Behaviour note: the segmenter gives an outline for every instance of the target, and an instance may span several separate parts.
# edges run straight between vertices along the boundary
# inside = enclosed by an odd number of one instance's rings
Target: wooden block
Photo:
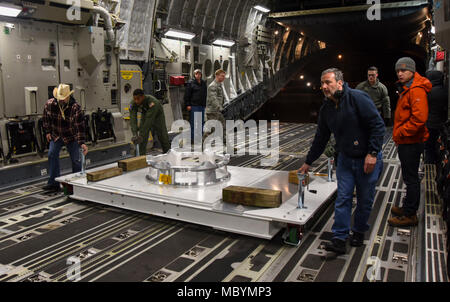
[[[277,190],[273,190],[256,188],[235,186],[230,186],[223,189],[223,201],[229,203],[240,204],[248,206],[254,206],[272,208],[279,207],[282,202],[282,195],[281,191]]]
[[[299,180],[297,174],[297,170],[294,170],[289,172],[289,183],[296,184],[298,185],[299,184]]]
[[[118,163],[118,167],[123,169],[123,171],[128,172],[137,170],[148,167],[146,159],[146,158],[145,154],[144,156],[136,157],[124,160],[119,161]]]
[[[298,173],[297,170],[294,170],[289,172],[289,183],[296,184],[298,185],[299,183],[299,181],[297,173]],[[310,182],[310,176],[311,175],[307,174],[304,181],[304,185],[307,186]]]
[[[120,168],[114,167],[116,168],[110,168],[93,172],[91,172],[87,173],[87,177],[88,181],[98,181],[117,176],[122,174],[122,169]]]

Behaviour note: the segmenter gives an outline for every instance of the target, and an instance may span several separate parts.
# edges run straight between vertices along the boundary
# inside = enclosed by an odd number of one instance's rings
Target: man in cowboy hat
[[[82,149],[85,156],[88,152],[88,148],[85,144],[85,125],[83,119],[83,113],[80,106],[75,100],[72,95],[74,91],[70,90],[70,86],[65,84],[61,84],[53,90],[54,98],[48,100],[44,107],[43,120],[43,127],[46,134],[46,140],[50,143],[48,155],[49,167],[49,172],[50,176],[47,184],[43,189],[50,191],[58,191],[60,188],[59,183],[54,180],[60,176],[59,159],[59,155],[61,148],[65,145],[72,161],[72,172],[75,173],[81,171],[80,148]]]

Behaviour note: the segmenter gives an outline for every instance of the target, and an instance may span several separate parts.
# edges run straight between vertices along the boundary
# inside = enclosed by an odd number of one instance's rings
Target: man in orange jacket
[[[406,197],[403,201],[403,207],[392,207],[393,218],[389,219],[388,222],[391,226],[400,227],[414,226],[418,224],[417,212],[420,202],[420,181],[418,173],[420,158],[424,150],[424,142],[428,139],[429,134],[425,124],[428,118],[428,107],[427,94],[431,91],[432,85],[430,81],[416,72],[416,65],[414,60],[408,57],[405,57],[398,60],[395,67],[399,81],[399,98],[395,112],[393,134],[393,139],[398,147],[398,153],[401,165],[403,179],[407,189]]]

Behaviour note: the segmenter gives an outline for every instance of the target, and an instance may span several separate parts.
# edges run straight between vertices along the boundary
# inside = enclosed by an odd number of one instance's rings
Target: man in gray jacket
[[[390,125],[391,114],[390,101],[389,95],[386,86],[379,81],[378,76],[378,69],[375,67],[370,67],[368,70],[368,80],[361,83],[357,85],[356,89],[366,92],[370,97],[373,101],[378,110],[383,118],[386,126]]]
[[[225,119],[222,113],[224,101],[224,93],[222,89],[222,83],[225,79],[226,71],[220,69],[215,72],[215,80],[210,84],[208,88],[207,95],[206,114],[207,120],[217,120],[221,122],[223,126],[223,130],[225,130]]]

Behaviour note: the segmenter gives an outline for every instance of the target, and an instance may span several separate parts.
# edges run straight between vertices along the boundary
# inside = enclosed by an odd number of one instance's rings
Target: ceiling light
[[[262,6],[258,5],[257,5],[255,6],[254,7],[254,8],[264,13],[266,13],[270,12],[270,10]]]
[[[338,57],[338,58],[340,61],[343,57],[343,55],[339,54]]]
[[[301,75],[300,78],[302,81],[304,79],[304,75]]]
[[[196,34],[188,32],[181,31],[172,29],[169,29],[165,34],[165,36],[184,39],[190,40],[196,36]]]
[[[274,32],[275,35],[278,35],[279,33],[278,29],[277,31]]]
[[[311,85],[310,81],[309,83],[308,81],[307,86],[310,87]]]
[[[213,43],[214,45],[218,45],[222,46],[229,47],[233,46],[235,43],[235,42],[230,40],[216,39]]]
[[[0,15],[3,16],[12,17],[16,17],[21,13],[22,9],[22,7],[6,3],[0,3]]]

